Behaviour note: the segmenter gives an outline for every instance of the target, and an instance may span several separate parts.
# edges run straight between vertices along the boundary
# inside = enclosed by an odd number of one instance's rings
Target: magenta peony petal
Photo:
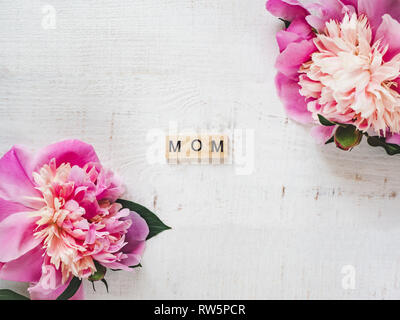
[[[280,30],[282,31],[278,31],[276,35],[276,39],[279,47],[280,52],[283,52],[287,47],[289,45],[294,42],[298,42],[302,40],[300,36],[298,34],[286,31],[287,30]]]
[[[15,146],[0,159],[0,197],[7,200],[23,204],[28,207],[32,207],[32,201],[26,197],[37,197],[41,194],[34,188],[31,171],[29,171],[29,164],[31,160],[31,155],[24,149],[21,147]]]
[[[314,126],[311,130],[311,135],[316,139],[317,143],[322,144],[326,143],[333,135],[335,130],[336,126],[325,126],[317,125],[319,126]]]
[[[72,277],[67,281],[63,284],[62,281],[62,274],[60,269],[56,269],[54,265],[50,263],[50,258],[45,255],[42,266],[42,271],[41,276],[38,282],[32,282],[28,290],[29,293],[32,300],[54,300],[58,298],[65,290],[68,286],[72,278]],[[83,286],[82,283],[80,287],[76,293],[70,300],[79,300],[83,299]]]
[[[307,105],[304,97],[299,94],[300,87],[297,81],[290,79],[284,75],[280,73],[278,73],[275,80],[278,93],[279,97],[283,102],[288,116],[297,121],[301,123],[309,123],[313,121],[311,114],[307,109]]]
[[[122,182],[119,176],[107,170],[102,170],[99,175],[97,180],[97,184],[96,197],[99,201],[105,199],[114,202],[125,192],[123,185],[122,187]]]
[[[392,18],[388,13],[383,16],[383,20],[376,33],[376,40],[381,40],[382,45],[388,45],[388,50],[384,57],[386,61],[390,60],[395,56],[400,53],[400,23]]]
[[[9,216],[0,223],[0,262],[8,262],[17,259],[40,244],[41,240],[34,237],[34,231],[37,226],[35,222],[38,217],[30,217],[30,212],[19,212]]]
[[[128,271],[129,272],[134,270],[128,266],[130,265],[124,263],[124,259],[118,262],[109,262],[111,263],[100,262],[100,264],[109,269],[118,270]]]
[[[382,23],[382,17],[386,14],[390,14],[395,20],[400,21],[400,5],[398,0],[358,0],[358,14],[364,14],[367,16],[370,23],[373,31],[375,32]]]
[[[20,257],[20,258],[11,261],[4,264],[0,271],[0,279],[12,281],[27,282],[38,282],[41,276],[43,260],[43,256],[44,250],[40,246],[36,246],[36,247]]]
[[[303,40],[308,40],[312,38],[313,34],[311,27],[306,22],[303,18],[299,18],[294,20],[291,24],[288,29],[279,31],[276,36],[280,52],[284,51],[291,43],[295,42],[299,42]]]
[[[294,80],[298,78],[298,72],[301,65],[311,59],[311,54],[317,50],[312,40],[304,40],[297,43],[291,43],[277,58],[275,66],[279,72],[290,78]]]
[[[138,265],[141,261],[141,257],[144,251],[146,243],[146,239],[149,233],[149,228],[146,222],[140,215],[135,212],[131,211],[129,216],[121,220],[131,219],[132,223],[125,237],[125,241],[127,244],[123,247],[121,251],[125,256],[119,261],[109,262],[109,263],[99,260],[102,265],[108,268],[114,269],[118,269],[128,271],[133,270],[129,267]]]
[[[31,169],[30,167],[31,172],[39,170],[42,166],[49,163],[51,159],[56,158],[57,167],[63,163],[68,163],[72,166],[76,165],[80,167],[84,167],[88,163],[93,162],[97,163],[99,160],[95,151],[93,147],[88,144],[78,140],[66,140],[48,146],[39,151],[33,163]]]
[[[142,253],[141,249],[142,249],[141,245],[146,239],[149,233],[149,228],[146,222],[140,215],[135,212],[131,211],[130,216],[126,219],[131,219],[132,223],[125,237],[125,241],[128,243],[122,248],[122,252],[129,254],[131,253],[140,254]],[[138,247],[140,249],[138,252]]]
[[[389,134],[386,139],[386,141],[387,143],[400,145],[400,134]]]
[[[137,249],[139,249],[136,251],[140,251],[140,254],[127,254],[127,258],[123,260],[123,263],[128,266],[137,266],[141,261],[141,257],[143,252],[145,248],[145,242],[142,242],[141,246],[139,247],[138,245]]]
[[[314,35],[311,27],[306,21],[304,18],[298,18],[294,20],[293,20],[289,27],[288,26],[287,31],[295,33],[301,37],[302,39],[307,40],[311,39]]]
[[[346,13],[351,15],[351,14],[356,12],[357,5],[355,5],[355,1],[325,0],[320,2],[316,1],[312,1],[304,4],[304,6],[311,14],[306,17],[306,21],[313,27],[318,31],[321,32],[325,29],[325,25],[327,21],[333,20],[337,20],[341,21],[345,14]]]
[[[291,21],[299,17],[304,17],[308,14],[307,10],[302,7],[297,0],[267,0],[266,7],[269,12],[275,16],[286,20]]]
[[[21,204],[14,202],[13,202],[0,198],[0,222],[9,216],[9,215],[20,212],[26,212],[30,211],[30,209]]]
[[[325,29],[325,23],[331,20],[336,20],[341,21],[346,13],[350,15],[356,12],[356,7],[350,3],[345,3],[339,0],[325,0],[319,3],[315,2],[312,2],[308,4],[305,4],[305,6],[312,14],[306,17],[307,22],[318,31],[321,32]]]
[[[30,294],[30,298],[33,300],[56,300],[65,290],[68,287],[69,283],[68,281],[66,284],[60,286],[55,289],[46,288],[44,287],[39,283],[30,287],[28,290]],[[84,298],[84,294],[83,285],[82,283],[78,290],[73,297],[68,300],[83,300]]]
[[[357,11],[358,7],[358,0],[341,0],[342,3],[347,6],[353,6]]]

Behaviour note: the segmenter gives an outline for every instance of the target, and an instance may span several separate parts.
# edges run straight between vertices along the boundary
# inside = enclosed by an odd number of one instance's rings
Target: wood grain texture
[[[394,299],[400,297],[400,157],[387,157],[381,149],[372,149],[364,144],[348,154],[328,146],[317,146],[309,134],[309,129],[288,120],[276,95],[274,85],[274,61],[278,52],[274,37],[281,23],[265,11],[265,0],[134,0],[112,1],[98,0],[72,1],[1,0],[0,12],[0,152],[4,153],[14,144],[19,143],[35,148],[66,138],[78,138],[93,144],[103,162],[123,175],[129,192],[127,197],[152,209],[173,229],[149,241],[141,268],[130,273],[116,272],[108,274],[110,294],[99,284],[96,294],[86,285],[88,299],[204,299],[266,299],[270,298],[311,299]],[[247,128],[255,130],[255,168],[251,175],[237,176],[233,166],[170,166],[162,164],[152,165],[146,160],[147,134],[151,129],[167,129],[171,120],[187,128]],[[342,286],[342,267],[351,264],[356,270],[355,290],[345,290]],[[57,12],[55,29],[43,29],[43,5],[52,5]],[[26,285],[0,281],[0,287],[13,288],[22,293]]]

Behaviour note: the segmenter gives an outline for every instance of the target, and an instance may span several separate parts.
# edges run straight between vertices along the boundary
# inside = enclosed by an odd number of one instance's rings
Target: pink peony
[[[330,0],[318,1],[282,0],[269,0],[266,7],[273,15],[291,21],[290,27],[277,33],[277,39],[280,51],[276,64],[278,71],[276,82],[278,93],[284,104],[289,117],[303,123],[318,122],[318,114],[331,121],[354,125],[363,132],[371,131],[379,135],[388,135],[391,141],[395,141],[400,128],[400,0]],[[319,140],[324,141],[331,136],[335,127],[316,127],[312,132]]]
[[[121,182],[112,172],[102,167],[93,148],[89,145],[77,140],[68,140],[48,146],[35,155],[31,154],[24,148],[15,146],[0,159],[0,278],[5,280],[31,282],[29,292],[32,299],[55,299],[65,290],[73,276],[85,280],[96,271],[95,261],[105,267],[115,269],[131,270],[130,266],[138,265],[145,247],[145,243],[149,230],[145,220],[135,213],[115,202],[123,193]],[[73,298],[82,298],[82,286]]]

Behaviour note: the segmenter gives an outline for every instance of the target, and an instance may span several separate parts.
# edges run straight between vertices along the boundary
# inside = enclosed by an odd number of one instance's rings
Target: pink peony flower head
[[[278,0],[269,0],[266,7],[272,14],[290,21],[290,27],[277,33],[277,39],[280,51],[276,64],[278,71],[276,82],[278,93],[284,104],[287,112],[290,117],[303,123],[317,123],[319,114],[331,122],[353,125],[362,132],[371,131],[381,136],[396,136],[400,131],[400,5],[398,0],[327,0],[322,1]],[[312,132],[319,140],[325,141],[331,137],[335,128],[333,125],[329,129],[320,127]]]
[[[326,28],[323,34],[318,34],[313,41],[318,50],[311,55],[311,59],[300,67],[300,94],[308,100],[307,108],[313,115],[314,120],[318,120],[317,114],[320,114],[329,120],[347,124],[352,124],[362,131],[366,131],[371,128],[377,133],[389,131],[393,133],[400,133],[400,95],[396,90],[398,85],[396,81],[400,74],[400,54],[387,61],[383,59],[389,47],[381,44],[381,39],[372,44],[372,31],[367,18],[363,15],[358,18],[355,13],[350,17],[346,14],[342,22],[332,20],[326,23]]]
[[[22,147],[13,147],[0,161],[0,244],[0,278],[8,280],[30,282],[29,291],[32,299],[48,299],[57,298],[65,289],[73,277],[87,279],[97,271],[96,264],[108,268],[130,271],[132,266],[138,265],[145,247],[145,241],[149,233],[148,225],[142,217],[119,204],[115,202],[124,192],[120,179],[109,170],[102,167],[96,154],[91,146],[76,140],[69,140],[46,147],[36,155],[32,155]],[[75,297],[80,297],[83,292],[79,291]]]

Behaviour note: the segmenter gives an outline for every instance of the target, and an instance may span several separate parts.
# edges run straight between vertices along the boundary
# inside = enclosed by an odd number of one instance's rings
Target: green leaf
[[[74,295],[78,290],[82,282],[82,280],[76,277],[73,277],[68,286],[65,290],[57,299],[58,300],[67,300],[74,296]]]
[[[126,200],[118,199],[117,202],[121,204],[124,208],[128,208],[128,209],[137,213],[145,220],[149,228],[149,234],[147,238],[147,240],[162,232],[171,228],[163,223],[155,214],[148,209],[143,206],[133,202]]]
[[[374,136],[369,136],[367,140],[367,141],[370,146],[377,147],[383,147],[389,156],[390,155],[395,155],[400,153],[400,146],[396,144],[394,144],[386,143],[386,139],[384,137]]]
[[[361,142],[363,136],[362,132],[358,130],[355,126],[349,125],[350,126],[343,127],[339,126],[336,131],[334,136],[335,142],[337,146],[338,147],[343,150],[350,150]]]
[[[326,126],[334,126],[337,124],[328,120],[324,117],[322,115],[318,114],[318,118],[321,125]]]
[[[291,21],[286,20],[282,18],[279,18],[279,20],[283,21],[285,25],[286,30],[290,25],[291,23]]]
[[[11,290],[7,289],[0,289],[0,300],[30,300],[30,299]]]
[[[334,137],[333,135],[330,139],[325,142],[326,145],[334,142]]]

